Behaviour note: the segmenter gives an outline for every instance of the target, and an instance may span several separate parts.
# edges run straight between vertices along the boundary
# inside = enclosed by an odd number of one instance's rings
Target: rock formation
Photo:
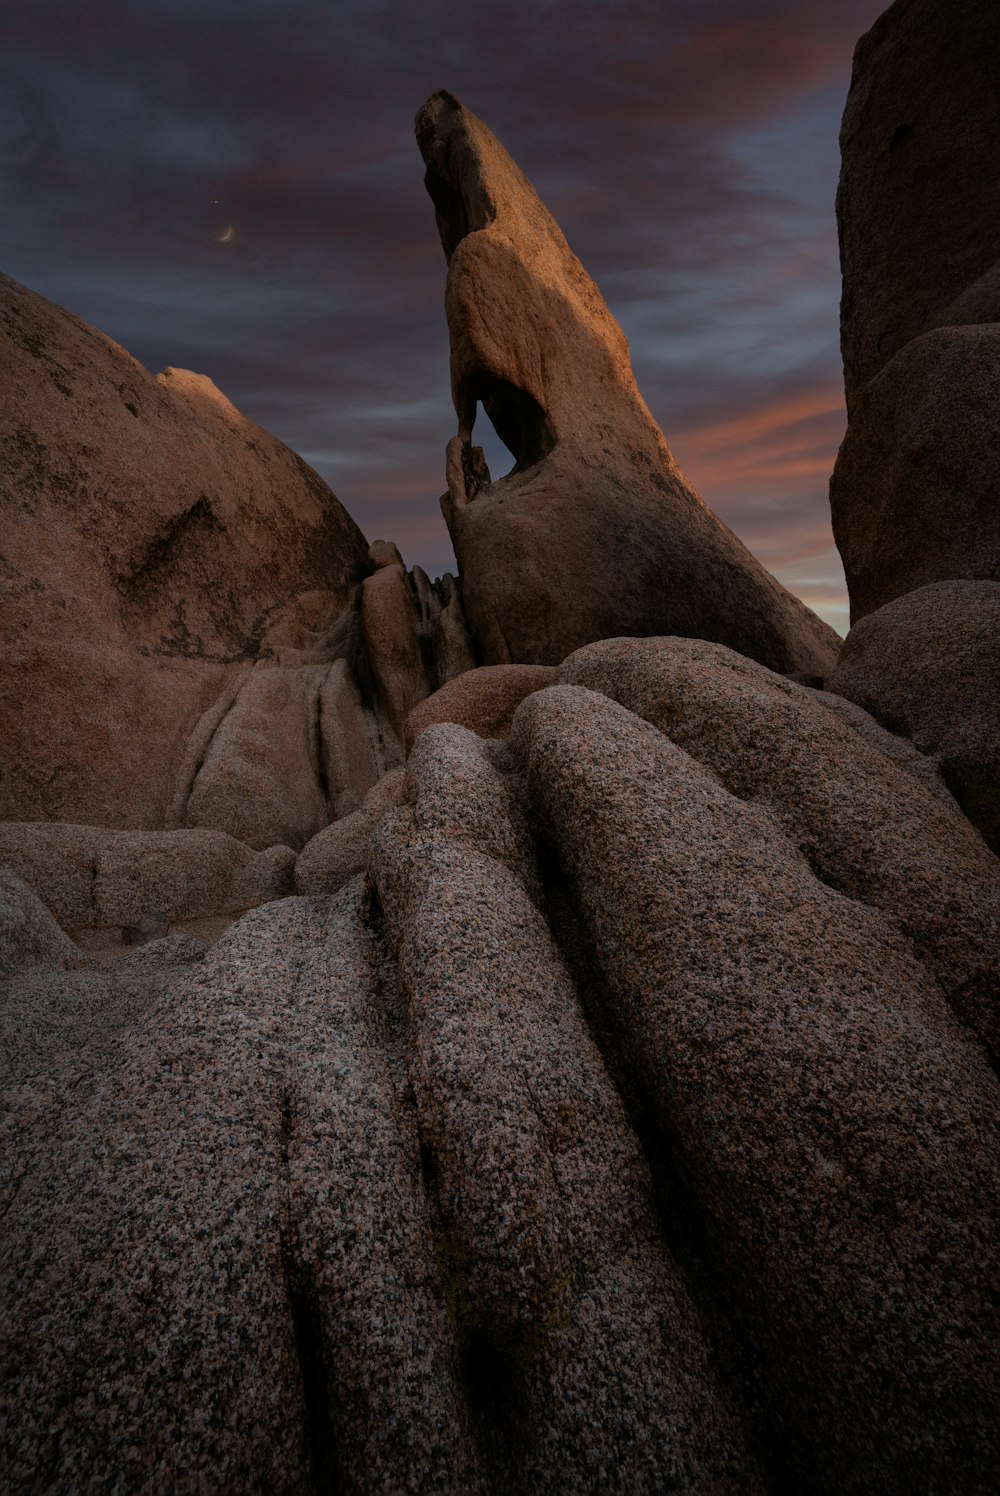
[[[117,832],[98,827],[45,823],[0,822],[0,860],[37,892],[51,912],[67,929],[116,926],[136,922],[149,910],[165,907],[171,920],[225,912],[239,912],[291,892],[295,853],[280,843],[260,853],[224,833],[199,828],[164,832]]]
[[[418,121],[446,253],[459,435],[449,449],[449,514],[466,588],[407,571],[394,545],[367,545],[317,478],[194,375],[149,376],[106,339],[9,282],[0,283],[11,356],[4,421],[4,811],[0,829],[0,1340],[0,1488],[15,1491],[585,1493],[906,1496],[917,1490],[990,1496],[1000,1467],[1000,865],[975,826],[997,845],[1000,581],[962,576],[907,591],[857,622],[825,691],[787,678],[828,673],[824,628],[777,587],[687,488],[634,388],[622,334],[526,182],[479,121],[439,93]],[[878,69],[924,67],[893,35],[919,39],[934,7],[899,0],[861,48],[846,140]],[[855,430],[874,388],[935,333],[907,323],[909,341],[877,372],[862,338],[848,370]],[[477,399],[519,456],[515,474],[492,485],[470,440]]]
[[[330,627],[366,570],[366,542],[328,489],[293,453],[241,416],[207,379],[172,369],[154,379],[120,348],[79,320],[4,278],[0,284],[3,492],[3,812],[8,817],[75,821],[134,829],[162,828],[167,822],[186,745],[203,717],[231,693],[282,619],[302,643],[303,629]],[[30,676],[35,687],[27,699],[22,684]]]
[[[475,660],[452,579],[432,585],[422,573],[407,574],[396,556],[392,598],[362,535],[325,484],[299,457],[239,413],[208,379],[175,369],[153,378],[122,349],[78,319],[5,278],[0,278],[0,496],[4,520],[0,551],[0,749],[0,815],[13,820],[51,820],[133,830],[199,827],[228,833],[260,849],[281,841],[297,850],[331,820],[357,808],[380,774],[402,760],[402,729],[411,706]]]
[[[831,482],[832,518],[850,592],[852,629],[830,686],[897,732],[906,733],[938,767],[963,808],[994,849],[1000,849],[1000,702],[996,673],[998,630],[995,595],[1000,585],[1000,207],[995,165],[1000,89],[1000,11],[981,0],[896,0],[858,44],[841,137],[843,162],[837,204],[844,281],[841,328],[849,424]]]
[[[425,728],[373,834],[367,872],[331,896],[279,900],[247,915],[207,954],[170,936],[105,967],[84,966],[52,928],[25,942],[0,1010],[15,1073],[5,1091],[7,1179],[0,1298],[10,1347],[4,1480],[22,1486],[488,1491],[908,1492],[918,1487],[987,1493],[996,1467],[997,1081],[983,1045],[994,1041],[1000,919],[998,864],[962,816],[808,691],[715,644],[661,638],[598,643],[566,660],[557,684],[526,697],[503,744],[443,722]]]
[[[506,740],[515,711],[524,697],[554,682],[555,667],[524,665],[497,665],[468,671],[423,700],[411,713],[406,728],[407,752],[420,733],[435,722],[446,721],[466,726],[480,736]]]
[[[955,798],[995,852],[1000,853],[1000,581],[946,581],[913,591],[864,618],[852,629],[829,684],[830,691],[848,698],[895,732],[912,740],[929,765],[936,765]]]
[[[442,502],[457,556],[468,618],[485,663],[557,664],[572,650],[596,638],[623,635],[681,634],[716,639],[781,671],[823,676],[832,665],[838,642],[832,632],[769,575],[687,485],[634,383],[626,340],[589,277],[523,175],[488,129],[449,93],[430,97],[417,117],[417,134],[449,268],[446,301],[451,344],[452,391],[460,429],[448,448],[448,492]],[[471,439],[479,402],[517,461],[512,473],[494,483]]]
[[[987,0],[897,0],[858,43],[841,137],[843,163],[837,205],[844,283],[841,327],[849,426],[831,486],[834,533],[845,564],[853,622],[914,588],[949,579],[1000,579],[1000,509],[996,497],[1000,464],[1000,203],[995,162],[1000,88],[1000,11]]]

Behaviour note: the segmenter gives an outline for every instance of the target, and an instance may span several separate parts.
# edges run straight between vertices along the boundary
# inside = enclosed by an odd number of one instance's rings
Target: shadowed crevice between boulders
[[[296,1226],[292,1219],[291,1202],[286,1198],[285,1219],[279,1229],[280,1261],[301,1378],[306,1441],[308,1445],[313,1489],[324,1496],[331,1496],[341,1490],[340,1466],[334,1399],[327,1359],[330,1352],[325,1340],[319,1290],[315,1277],[295,1249]],[[292,1093],[286,1089],[280,1096],[279,1155],[288,1195],[291,1188],[288,1176],[289,1159],[296,1123]]]
[[[619,1096],[648,1168],[654,1208],[666,1247],[678,1265],[710,1338],[714,1369],[743,1419],[743,1438],[766,1477],[767,1490],[777,1496],[796,1496],[798,1476],[786,1466],[781,1422],[772,1414],[760,1385],[759,1356],[727,1301],[726,1287],[714,1269],[708,1223],[683,1172],[684,1148],[661,1101],[650,1084],[641,1035],[634,1030],[604,986],[597,954],[587,933],[587,925],[559,860],[558,849],[540,824],[534,833],[544,894],[543,908],[551,933],[574,982],[583,1016]]]

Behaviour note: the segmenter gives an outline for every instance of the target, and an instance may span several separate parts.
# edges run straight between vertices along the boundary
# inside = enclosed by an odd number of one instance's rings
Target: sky
[[[629,338],[637,383],[683,469],[707,502],[785,584],[843,632],[847,626],[846,588],[829,526],[827,482],[845,425],[838,332],[839,270],[834,210],[839,128],[855,42],[885,7],[884,0],[481,0],[462,5],[381,0],[34,0],[0,20],[0,269],[102,329],[154,373],[170,364],[207,374],[243,412],[298,450],[326,479],[370,540],[388,538],[433,576],[456,567],[440,509],[446,442],[454,432],[443,294],[446,271],[411,123],[420,103],[438,88],[456,92],[497,134],[551,210]],[[483,414],[476,428],[496,477],[512,465]]]

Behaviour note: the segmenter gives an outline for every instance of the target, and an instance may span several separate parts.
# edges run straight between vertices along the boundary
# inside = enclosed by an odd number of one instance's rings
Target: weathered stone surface
[[[246,915],[206,956],[168,936],[97,972],[34,968],[15,977],[0,1008],[16,1075],[6,1089],[0,1305],[8,1351],[1,1483],[13,1487],[385,1491],[816,1491],[819,1496],[943,1489],[988,1496],[996,1468],[998,1085],[980,1043],[947,1002],[974,1018],[998,924],[986,873],[998,867],[962,817],[810,692],[703,640],[610,640],[581,651],[561,668],[625,698],[689,749],[607,695],[564,683],[524,699],[506,744],[439,722],[420,735],[370,843],[368,871],[331,898],[287,898]]]
[[[72,970],[89,964],[86,956],[66,935],[33,889],[8,866],[0,864],[0,981],[7,981],[23,969],[41,965],[48,969]]]
[[[930,793],[947,805],[954,805],[954,798],[946,786],[937,762],[919,751],[910,740],[882,727],[873,715],[845,697],[837,695],[829,691],[807,688],[812,697],[850,726],[873,748],[919,780]]]
[[[401,759],[408,715],[415,705],[446,682],[478,663],[466,621],[461,596],[450,573],[433,584],[419,566],[407,572],[395,546],[380,542],[368,553],[375,569],[362,588],[361,621],[366,663],[373,679],[373,691],[398,754],[393,763]]]
[[[470,633],[458,584],[447,572],[436,584],[441,600],[441,612],[437,622],[437,646],[438,680],[443,684],[480,663],[476,649]]]
[[[201,960],[207,947],[189,935],[175,934],[130,951],[111,965],[53,972],[51,965],[35,965],[0,983],[0,1088],[40,1084],[48,1093],[54,1073],[68,1066],[73,1085],[90,1085],[107,1063],[108,1048],[134,1023],[143,1022],[174,983],[179,969]]]
[[[436,683],[426,655],[421,649],[418,635],[420,619],[419,605],[402,562],[385,561],[365,581],[362,591],[362,623],[366,652],[377,687],[380,701],[397,740],[402,741],[407,716],[412,707],[432,691]]]
[[[192,976],[182,976],[110,1052],[99,1088],[72,1086],[72,1062],[8,1094],[5,1152],[16,1164],[4,1180],[5,1204],[16,1203],[0,1252],[2,1315],[8,1335],[4,1477],[10,1488],[140,1489],[478,1491],[476,1447],[464,1433],[457,1360],[445,1305],[436,1287],[435,1242],[422,1185],[414,1118],[391,1041],[393,1009],[379,1006],[380,957],[367,932],[356,887],[335,905],[293,899],[256,911],[228,934]]]
[[[332,808],[325,792],[321,707],[322,691],[331,668],[328,664],[288,668],[260,660],[242,683],[237,696],[213,736],[190,790],[184,817],[185,826],[222,830],[258,850],[282,842],[298,850],[331,820]]]
[[[375,784],[358,810],[339,819],[317,834],[303,849],[295,863],[294,876],[295,892],[305,895],[334,894],[366,867],[371,836],[379,820],[398,803],[403,789],[404,769],[398,768],[388,772]]]
[[[940,769],[955,798],[995,852],[1000,853],[1000,583],[988,581],[944,581],[915,590],[862,619],[849,634],[828,688],[856,703],[895,732],[906,734]]]
[[[148,910],[163,910],[170,920],[248,908],[291,892],[295,853],[280,844],[259,853],[223,833],[201,829],[161,832],[118,832],[99,827],[41,823],[0,822],[0,860],[29,885],[63,928],[114,926],[138,922]]]
[[[807,690],[724,648],[701,640],[601,641],[564,662],[561,679],[609,695],[649,721],[712,772],[733,795],[767,809],[805,859],[816,878],[849,899],[882,911],[904,934],[956,1009],[1000,1060],[1000,866],[953,804],[944,803],[815,700]]]
[[[925,334],[906,345],[857,396],[830,486],[834,532],[849,582],[852,623],[907,592],[945,578],[984,578],[1000,582],[1000,420],[1000,321],[986,326],[949,327]]]
[[[1000,126],[1000,13],[990,0],[896,0],[858,42],[841,132],[842,167],[837,204],[844,286],[841,330],[848,403],[852,416],[856,395],[908,342],[938,325],[1000,322],[1000,205],[995,166],[997,130]]]
[[[481,1410],[505,1489],[753,1491],[760,1486],[732,1409],[717,1380],[703,1329],[681,1274],[664,1245],[653,1213],[647,1165],[580,1010],[570,975],[547,927],[527,805],[511,758],[458,726],[438,724],[421,736],[408,763],[413,802],[383,820],[374,837],[372,864],[409,1014],[410,1064],[425,1157],[450,1254],[465,1351],[496,1367],[493,1397]]]
[[[837,204],[843,278],[841,334],[850,425],[831,484],[834,531],[847,576],[853,622],[910,590],[947,578],[1000,578],[1000,506],[996,501],[1000,459],[996,414],[1000,393],[1000,204],[995,163],[1000,114],[1000,10],[982,0],[896,0],[858,44],[841,136],[842,168]]]
[[[408,753],[416,739],[427,727],[436,722],[453,722],[468,728],[484,738],[506,739],[515,710],[525,696],[555,682],[556,672],[552,666],[499,665],[470,670],[443,686],[411,711],[406,726],[406,745]]]
[[[4,512],[0,548],[0,740],[5,772],[0,783],[0,816],[148,829],[166,825],[189,737],[259,648],[275,618],[290,617],[300,594],[311,600],[299,620],[305,629],[319,593],[335,617],[368,567],[366,542],[325,484],[290,450],[242,416],[207,379],[173,369],[154,379],[122,349],[68,313],[3,277],[0,281],[0,503]]]
[[[525,754],[532,801],[579,907],[601,986],[647,1112],[662,1118],[663,1139],[703,1229],[701,1240],[757,1367],[783,1465],[780,1489],[905,1492],[918,1486],[986,1493],[996,1461],[996,1331],[990,1299],[997,1270],[997,1083],[977,1043],[964,1033],[895,920],[821,883],[770,811],[736,798],[682,749],[617,703],[564,684],[525,699],[511,737]]]
[[[557,226],[517,167],[487,128],[449,93],[431,96],[417,117],[417,133],[449,268],[446,301],[451,344],[452,385],[460,432],[448,448],[448,493],[442,502],[459,561],[465,609],[484,663],[558,664],[572,649],[599,637],[677,633],[716,638],[779,669],[823,676],[832,664],[838,643],[832,632],[773,579],[687,485],[635,386],[624,336]],[[514,473],[492,484],[479,451],[470,445],[478,401],[518,461]]]
[[[369,548],[369,559],[374,569],[379,569],[385,566],[398,565],[403,565],[402,557],[397,547],[394,543],[376,539]]]

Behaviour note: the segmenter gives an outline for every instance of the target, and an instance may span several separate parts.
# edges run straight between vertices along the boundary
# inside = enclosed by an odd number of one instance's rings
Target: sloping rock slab
[[[64,1068],[8,1094],[4,1147],[16,1164],[3,1186],[8,1225],[0,1253],[2,1315],[8,1346],[3,1473],[9,1488],[301,1491],[316,1490],[481,1491],[473,1442],[462,1435],[457,1363],[445,1308],[435,1290],[435,1247],[424,1201],[412,1108],[385,1037],[392,1016],[379,1005],[380,973],[355,890],[336,906],[292,899],[255,912],[225,937],[193,975],[182,976],[104,1058],[98,1086],[67,1087]]]
[[[817,702],[808,691],[719,646],[701,640],[606,641],[579,652],[562,666],[561,678],[612,697],[652,723],[713,773],[733,795],[762,807],[778,822],[823,884],[888,915],[902,929],[953,1005],[1000,1060],[1000,866],[958,810],[940,799]]]
[[[988,1301],[997,1272],[997,1084],[978,1044],[962,1029],[896,920],[822,883],[771,811],[736,797],[688,753],[620,704],[577,686],[561,685],[526,698],[515,719],[512,741],[525,753],[531,800],[580,911],[609,1011],[646,1112],[659,1116],[673,1164],[704,1231],[700,1238],[762,1382],[784,1468],[782,1489],[904,1492],[925,1484],[986,1493],[996,1455],[996,1323]]]
[[[51,965],[33,964],[0,984],[0,1090],[32,1083],[35,1076],[47,1092],[56,1069],[75,1086],[91,1085],[107,1064],[107,1051],[119,1034],[133,1024],[146,1021],[182,969],[203,958],[206,946],[189,935],[174,934],[128,952],[112,965],[94,968],[91,962],[74,961],[76,969],[54,972]]]

